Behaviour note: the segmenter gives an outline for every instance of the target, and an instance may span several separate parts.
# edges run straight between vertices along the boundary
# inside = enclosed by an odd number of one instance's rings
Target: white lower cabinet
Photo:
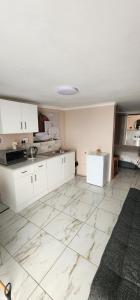
[[[35,197],[40,198],[46,194],[47,192],[47,184],[46,177],[47,179],[46,172],[46,162],[44,163],[40,163],[36,166],[35,167],[33,176],[34,190]]]
[[[15,212],[17,212],[23,209],[38,199],[44,196],[47,192],[46,169],[46,161],[43,161],[43,162],[22,168],[21,169],[13,170],[7,167],[0,167],[0,188],[1,200],[6,204],[12,208]]]
[[[57,157],[53,157],[47,160],[47,179],[48,191],[50,192],[57,188],[63,184],[63,156],[55,156]]]
[[[30,204],[33,202],[34,192],[33,178],[33,174],[27,174],[29,173],[25,171],[25,174],[21,174],[21,176],[20,176],[14,180],[15,184],[15,196],[11,194],[11,197],[15,197],[16,201],[13,201],[14,207],[10,207],[12,208],[16,211],[20,211],[22,209],[27,206],[27,203]],[[9,204],[10,206],[10,203],[6,203]],[[8,201],[8,198],[7,199]]]
[[[70,153],[66,153],[64,156],[64,165],[63,163],[64,167],[64,182],[66,182],[70,180],[74,177],[75,171],[75,152],[68,152]]]
[[[70,180],[74,177],[75,171],[75,152],[68,152],[66,154],[54,157],[47,160],[47,179],[48,191],[50,192],[57,188],[66,182]]]
[[[31,204],[40,198],[44,196],[49,192],[53,191],[64,183],[73,178],[75,173],[75,152],[70,152],[63,155],[61,155],[44,160],[40,161],[41,162],[31,164],[24,167],[24,162],[22,167],[16,168],[12,167],[0,166],[0,195],[2,202],[8,205],[12,209],[16,212],[18,212]]]

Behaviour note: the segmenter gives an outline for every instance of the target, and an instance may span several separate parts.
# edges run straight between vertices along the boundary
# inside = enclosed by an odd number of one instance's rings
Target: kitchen
[[[0,104],[0,137],[1,141],[0,148],[0,189],[2,205],[5,204],[16,212],[20,211],[44,196],[58,188],[65,183],[73,179],[76,171],[78,175],[87,176],[87,171],[86,162],[88,153],[99,148],[104,150],[110,154],[109,161],[109,169],[106,165],[106,171],[108,168],[107,180],[110,181],[113,176],[112,169],[114,122],[116,123],[115,136],[115,153],[119,152],[121,147],[128,147],[130,151],[134,145],[137,152],[139,148],[135,141],[131,141],[126,137],[134,132],[138,136],[139,128],[134,129],[134,125],[139,119],[139,115],[135,115],[124,117],[120,114],[116,113],[114,104],[95,108],[93,106],[92,110],[98,111],[98,118],[94,124],[90,123],[89,112],[87,113],[88,108],[75,110],[61,110],[51,109],[33,104],[24,103],[0,99]],[[103,140],[103,133],[98,121],[101,113],[101,118],[105,117],[105,110],[108,115],[109,124],[108,128],[106,123],[107,131],[111,129],[110,137],[106,147],[106,140]],[[75,130],[80,127],[85,136],[81,141],[80,131]],[[98,128],[98,134],[93,140],[92,135],[96,133],[95,128]],[[91,117],[91,122],[95,121],[95,115]],[[87,135],[91,127],[95,130]],[[78,164],[75,170],[75,160]],[[109,117],[109,109],[112,111]],[[4,164],[10,165],[6,168]],[[70,124],[69,121],[69,113],[70,115]],[[76,139],[73,143],[73,138]],[[85,143],[82,145],[82,140]],[[134,119],[132,123],[131,119]]]
[[[60,139],[55,140],[50,136],[47,143],[41,148],[38,142],[33,144],[33,132],[38,132],[38,112],[37,105],[4,100],[1,100],[0,104],[1,118],[1,126],[0,131],[2,140],[4,134],[23,134],[19,144],[13,140],[10,148],[14,147],[13,150],[1,150],[0,153],[0,189],[2,202],[11,207],[16,213],[32,203],[60,186],[74,177],[75,173],[75,151],[67,151],[61,150],[61,144]],[[2,164],[9,165],[8,167],[3,166]],[[37,156],[37,153],[39,148],[39,152]],[[28,142],[30,137],[30,143]]]
[[[140,70],[139,66],[140,54],[140,1],[134,0],[120,1],[74,1],[47,1],[39,0],[11,1],[0,1],[0,174],[0,300],[78,300],[140,298],[139,236],[140,184],[140,122]]]

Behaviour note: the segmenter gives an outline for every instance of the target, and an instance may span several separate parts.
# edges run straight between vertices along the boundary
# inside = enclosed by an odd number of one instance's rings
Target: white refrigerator
[[[96,152],[92,152],[87,155],[87,183],[88,183],[102,187],[107,183],[108,177],[108,170],[109,158],[109,154],[107,153],[102,152],[98,154]]]

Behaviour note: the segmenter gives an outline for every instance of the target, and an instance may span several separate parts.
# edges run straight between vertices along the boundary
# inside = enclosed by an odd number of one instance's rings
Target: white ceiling
[[[0,97],[23,99],[48,105],[55,105],[63,107],[87,105],[105,102],[115,102],[120,103],[123,109],[132,110],[140,110],[140,0],[43,0],[0,0]],[[80,93],[74,96],[61,96],[56,94],[56,87],[63,84],[72,85],[79,87]]]

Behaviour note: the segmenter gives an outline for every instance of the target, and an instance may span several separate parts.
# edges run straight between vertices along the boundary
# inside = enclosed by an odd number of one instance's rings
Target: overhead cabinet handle
[[[21,120],[20,125],[21,125],[20,127],[21,131],[23,129],[23,125]]]
[[[26,170],[24,171],[20,172],[22,173],[26,173],[28,171]]]
[[[43,167],[43,165],[39,165],[38,167]]]
[[[35,181],[37,181],[37,175],[35,173]]]
[[[27,125],[25,120],[25,129],[27,129]]]

